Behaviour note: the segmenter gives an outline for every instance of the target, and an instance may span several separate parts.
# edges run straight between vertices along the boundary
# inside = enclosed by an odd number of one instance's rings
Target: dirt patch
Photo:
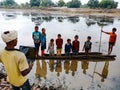
[[[30,12],[39,13],[46,14],[61,15],[73,16],[88,15],[104,15],[109,16],[120,17],[120,9],[93,9],[79,8],[75,9],[77,8],[67,8],[65,7],[61,8],[55,7],[52,7],[48,8],[26,8],[22,9],[24,8],[18,9],[10,9],[0,8],[0,10],[11,11],[17,11]]]

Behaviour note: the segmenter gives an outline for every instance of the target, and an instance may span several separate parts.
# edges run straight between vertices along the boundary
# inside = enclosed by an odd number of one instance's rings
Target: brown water
[[[112,61],[100,61],[96,60],[94,61],[82,60],[84,61],[76,60],[70,60],[66,61],[62,60],[37,60],[34,62],[34,66],[30,74],[29,73],[29,77],[31,84],[35,83],[36,84],[40,84],[40,86],[44,86],[45,85],[48,87],[52,85],[52,86],[57,87],[57,90],[82,90],[83,87],[83,90],[120,90],[120,69],[119,71],[120,65],[120,56],[119,52],[120,48],[120,40],[119,42],[120,36],[120,30],[119,32],[120,26],[120,18],[112,18],[112,22],[106,23],[109,24],[105,26],[102,28],[106,31],[111,31],[112,28],[115,27],[118,29],[117,32],[118,37],[117,38],[117,42],[112,53],[113,54],[117,55],[116,60]],[[88,23],[86,20],[87,17],[71,17],[55,15],[44,15],[32,13],[15,12],[11,12],[1,11],[0,14],[0,27],[1,25],[0,33],[6,30],[17,30],[19,34],[17,47],[18,49],[20,45],[30,46],[34,46],[32,38],[32,33],[34,30],[35,23],[39,25],[39,29],[40,31],[42,27],[46,28],[47,40],[47,46],[48,44],[50,39],[52,38],[56,39],[57,35],[57,34],[61,33],[63,40],[64,38],[64,45],[66,42],[67,38],[69,38],[73,41],[75,34],[79,35],[80,45],[80,51],[81,51],[85,40],[86,40],[87,35],[92,37],[92,51],[97,51],[99,50],[99,46],[100,36],[101,26],[100,26],[96,23],[97,21],[98,20],[94,19],[96,21],[92,24]],[[101,51],[102,53],[107,54],[107,52],[108,40],[109,36],[105,34],[102,34]],[[4,47],[5,45],[0,38],[0,50],[5,48]],[[64,47],[63,45],[63,49],[62,53],[64,53]]]

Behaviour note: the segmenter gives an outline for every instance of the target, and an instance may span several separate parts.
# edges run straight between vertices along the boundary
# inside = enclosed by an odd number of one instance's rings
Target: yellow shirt
[[[23,71],[29,67],[28,62],[27,64],[27,60],[25,56],[22,52],[16,50],[6,51],[8,50],[3,50],[0,54],[0,62],[2,62],[4,66],[8,77],[6,78],[8,78],[8,82],[12,84],[13,85],[18,87],[22,85],[26,82],[27,78],[26,76],[24,76],[26,77],[22,76],[21,71]]]

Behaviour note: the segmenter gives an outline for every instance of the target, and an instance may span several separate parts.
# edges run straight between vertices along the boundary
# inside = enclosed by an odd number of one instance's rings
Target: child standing
[[[72,49],[71,40],[72,39],[67,39],[67,43],[65,45],[65,55],[69,56]]]
[[[78,35],[75,35],[74,39],[75,39],[72,43],[72,47],[73,55],[78,55],[79,50],[79,46],[80,42],[78,40]]]
[[[60,56],[61,56],[62,47],[63,43],[63,39],[61,38],[61,34],[58,34],[58,38],[56,40],[57,51],[57,55]]]
[[[102,30],[103,33],[110,35],[109,40],[108,53],[108,55],[110,55],[113,49],[113,45],[114,47],[116,42],[117,36],[116,32],[117,30],[118,29],[114,28],[113,27],[112,32],[106,32]]]
[[[39,27],[37,26],[35,26],[35,30],[32,34],[32,36],[34,43],[36,51],[36,57],[40,56],[39,55],[39,50],[40,44],[41,32],[38,31]]]
[[[89,36],[88,35],[87,40],[84,44],[83,48],[83,52],[85,49],[85,55],[89,55],[88,54],[91,50],[92,42],[89,40],[91,40],[91,36]]]
[[[41,41],[41,56],[44,56],[44,51],[46,48],[46,35],[45,30],[46,32],[45,28],[42,28]]]
[[[52,56],[54,56],[54,39],[51,39],[49,45],[48,46],[48,50],[46,51],[49,51],[49,55]]]

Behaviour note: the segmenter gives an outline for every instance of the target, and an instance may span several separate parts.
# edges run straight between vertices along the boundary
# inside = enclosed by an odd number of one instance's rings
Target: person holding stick
[[[117,34],[115,33],[117,30],[118,29],[114,28],[113,27],[112,32],[106,32],[102,30],[103,33],[110,35],[109,40],[108,53],[108,55],[110,55],[113,49],[113,45],[114,46],[116,42]]]

